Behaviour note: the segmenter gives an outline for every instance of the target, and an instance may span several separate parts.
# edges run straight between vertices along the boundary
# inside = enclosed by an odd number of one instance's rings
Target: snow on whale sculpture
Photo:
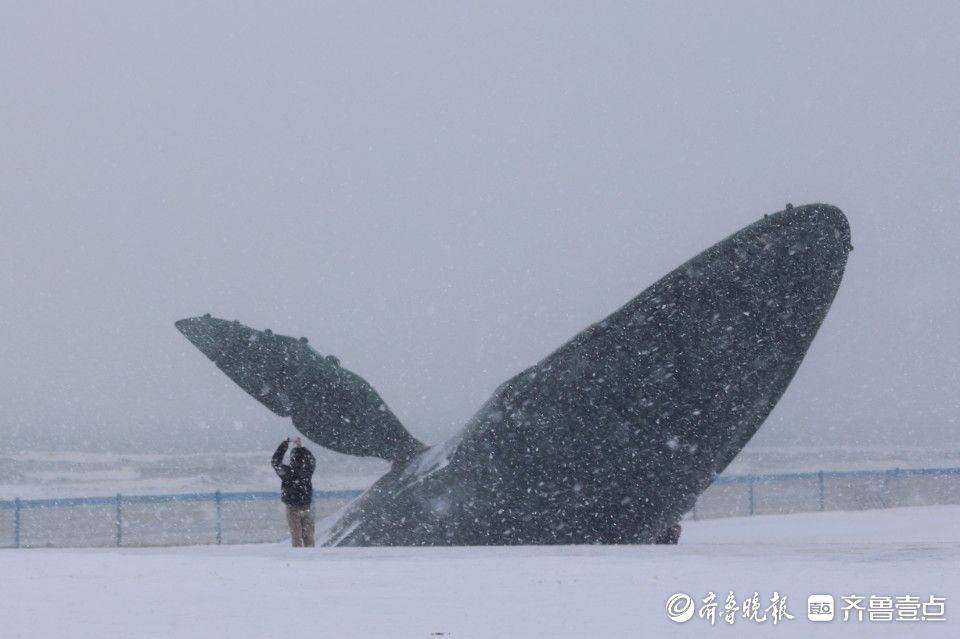
[[[393,462],[392,469],[329,523],[319,538],[325,545],[450,545],[651,543],[676,524],[760,427],[790,382],[824,318],[839,287],[851,245],[848,222],[839,208],[815,203],[769,214],[683,264],[605,319],[589,327],[544,360],[503,383],[460,432],[441,445],[429,448],[411,436],[367,382],[297,339],[206,316],[178,321],[176,327],[240,386],[279,415],[290,416],[299,431],[318,444],[349,454],[381,457]]]

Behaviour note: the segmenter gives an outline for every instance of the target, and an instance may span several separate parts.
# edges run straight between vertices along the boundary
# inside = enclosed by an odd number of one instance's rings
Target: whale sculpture
[[[394,463],[390,471],[328,523],[318,538],[325,546],[652,543],[668,535],[695,501],[757,431],[787,387],[825,317],[841,281],[851,244],[848,222],[839,208],[815,203],[771,214],[702,252],[536,364],[504,383],[460,431],[438,446],[428,447],[411,436],[366,381],[313,350],[307,342],[207,316],[180,320],[175,326],[239,385],[277,414],[290,416],[298,430],[318,444],[349,454],[381,457]]]

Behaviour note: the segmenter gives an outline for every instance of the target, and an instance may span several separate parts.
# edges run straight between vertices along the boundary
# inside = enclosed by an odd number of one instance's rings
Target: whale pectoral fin
[[[335,451],[361,456],[372,456],[395,462],[404,461],[426,447],[410,434],[376,391],[363,378],[338,365],[310,366],[303,373],[304,391],[292,415],[293,421],[298,430],[312,440]]]
[[[260,331],[234,322],[207,316],[179,320],[175,325],[180,332],[238,385],[276,414],[291,417],[297,429],[315,443],[345,454],[379,457],[391,461],[403,461],[426,447],[410,435],[374,389],[361,377],[342,367],[334,356],[322,356],[307,344],[307,340],[273,334],[270,330]]]
[[[299,340],[274,335],[268,331],[259,331],[234,321],[205,316],[179,320],[175,324],[176,328],[223,372],[245,391],[279,416],[290,416],[292,407],[287,390],[292,373],[299,367],[301,362],[310,359],[299,347]]]

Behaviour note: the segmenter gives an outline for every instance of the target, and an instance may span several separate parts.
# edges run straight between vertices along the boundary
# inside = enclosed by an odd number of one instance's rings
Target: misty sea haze
[[[113,3],[48,9],[34,2],[7,6],[0,29],[0,140],[0,406],[0,449],[167,452],[267,450],[293,429],[236,388],[173,328],[176,320],[206,313],[300,337],[367,379],[415,437],[429,443],[441,442],[472,415],[500,383],[542,358],[701,250],[787,203],[828,202],[847,213],[855,247],[839,295],[789,390],[756,437],[762,445],[930,445],[954,440],[960,421],[960,288],[958,142],[960,133],[956,3],[891,3],[869,11],[854,3],[648,3],[427,5],[307,4],[277,12],[242,3],[229,12],[217,6]]]

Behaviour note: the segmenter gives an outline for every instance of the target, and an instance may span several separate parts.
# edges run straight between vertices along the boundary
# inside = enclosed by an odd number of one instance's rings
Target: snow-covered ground
[[[689,522],[680,546],[463,548],[293,549],[280,545],[102,550],[0,550],[0,637],[36,639],[131,637],[270,638],[291,633],[321,637],[702,637],[717,633],[724,636],[835,637],[960,637],[960,614],[953,608],[960,599],[960,506],[939,506],[844,513],[817,513]],[[816,623],[806,620],[806,597],[811,594],[946,597],[946,622],[835,621]],[[756,592],[767,601],[775,591],[787,597],[787,611],[796,617],[774,626],[737,617],[733,627],[718,621],[716,628],[697,616],[685,623],[674,623],[666,617],[665,602],[673,593],[684,592],[698,599],[716,591],[722,604],[729,590],[741,601]]]

